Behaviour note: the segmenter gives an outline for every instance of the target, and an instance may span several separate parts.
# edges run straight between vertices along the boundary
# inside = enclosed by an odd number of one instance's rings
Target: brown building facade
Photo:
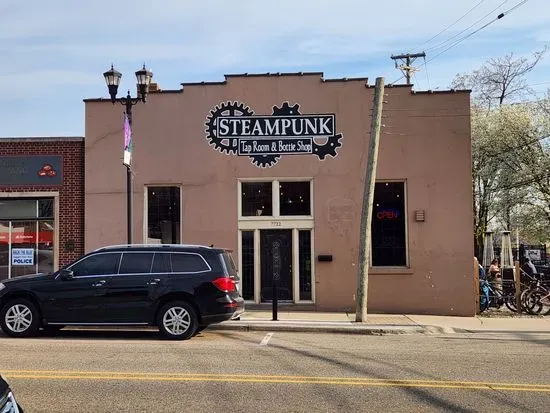
[[[280,301],[309,309],[355,311],[356,280],[359,261],[359,231],[374,89],[365,79],[324,80],[321,72],[301,74],[231,75],[224,82],[183,84],[180,90],[152,92],[146,104],[134,105],[132,132],[134,242],[205,244],[232,248],[240,271],[243,296],[251,306],[270,303],[274,278],[278,280]],[[473,232],[471,170],[470,99],[468,91],[414,92],[409,85],[386,87],[373,216],[371,263],[369,282],[369,311],[473,316],[476,312],[472,278]],[[85,115],[85,250],[126,242],[126,170],[123,164],[123,108],[105,99],[87,99]]]
[[[0,138],[0,279],[28,274],[53,271],[82,255],[84,250],[84,138],[80,137],[70,138]]]

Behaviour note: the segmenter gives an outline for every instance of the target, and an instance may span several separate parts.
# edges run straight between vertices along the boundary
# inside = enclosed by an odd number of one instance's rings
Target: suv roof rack
[[[110,245],[98,248],[94,250],[94,252],[99,251],[112,249],[127,248],[172,248],[187,248],[185,247],[191,248],[214,249],[208,246],[195,244],[119,244],[117,245]]]

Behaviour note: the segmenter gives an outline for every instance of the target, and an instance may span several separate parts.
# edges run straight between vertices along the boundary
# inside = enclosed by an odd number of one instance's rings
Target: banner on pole
[[[127,115],[125,112],[124,117],[124,157],[123,164],[128,167],[132,166],[131,165],[132,145],[131,128],[129,120]]]

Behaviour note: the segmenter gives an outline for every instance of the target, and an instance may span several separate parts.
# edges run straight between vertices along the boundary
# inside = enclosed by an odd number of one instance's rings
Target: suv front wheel
[[[187,301],[174,301],[166,304],[159,311],[157,319],[157,324],[160,331],[166,338],[178,340],[183,340],[191,338],[195,333],[198,327],[198,318],[195,310]]]
[[[8,335],[12,337],[28,337],[36,335],[39,328],[40,318],[39,313],[35,305],[29,300],[22,298],[17,298],[7,303],[0,311],[0,325],[3,331]]]

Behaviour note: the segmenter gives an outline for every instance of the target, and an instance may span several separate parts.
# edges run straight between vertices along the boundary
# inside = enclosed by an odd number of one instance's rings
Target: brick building
[[[84,137],[66,137],[64,138],[0,138],[0,279],[38,272],[47,272],[55,270],[84,253]]]

